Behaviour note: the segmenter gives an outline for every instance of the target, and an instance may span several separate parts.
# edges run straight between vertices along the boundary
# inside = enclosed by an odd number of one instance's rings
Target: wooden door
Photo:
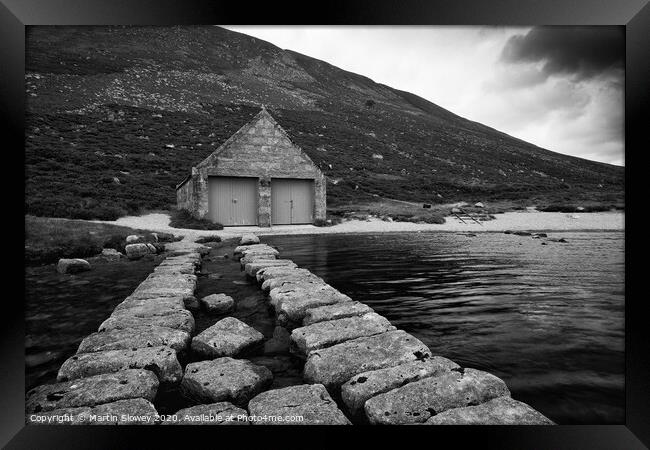
[[[233,177],[209,177],[209,214],[212,221],[220,223],[227,226],[246,225],[257,225],[257,179],[253,178]]]
[[[272,195],[272,224],[276,225],[285,224],[302,224],[313,223],[313,201],[314,193],[313,180],[285,179],[272,179],[271,185]]]

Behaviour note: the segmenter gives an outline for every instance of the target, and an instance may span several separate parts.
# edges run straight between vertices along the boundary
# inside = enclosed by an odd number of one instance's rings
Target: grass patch
[[[365,203],[361,202],[353,203],[331,207],[330,212],[333,218],[337,216],[355,220],[365,220],[372,216],[382,220],[391,221],[389,220],[404,222],[441,224],[445,223],[444,217],[446,213],[445,209],[438,205],[434,205],[433,208],[423,208],[422,204],[384,199]]]
[[[171,212],[170,227],[179,228],[203,230],[223,230],[223,225],[219,223],[216,223],[206,219],[199,219],[191,215],[189,211],[183,209],[179,210],[172,210]]]
[[[554,203],[541,207],[536,208],[540,211],[545,212],[564,212],[568,213],[573,212],[600,212],[609,211],[615,209],[619,209],[614,205],[599,204],[585,205],[580,205],[565,203]]]
[[[144,242],[154,242],[155,238],[149,231],[114,225],[56,218],[42,218],[26,215],[25,220],[25,263],[29,265],[47,264],[56,262],[61,258],[81,258],[93,256],[101,253],[103,248],[113,248],[124,253],[125,240],[127,236],[135,234],[144,236]],[[173,240],[173,235],[162,233],[157,233],[160,240]]]

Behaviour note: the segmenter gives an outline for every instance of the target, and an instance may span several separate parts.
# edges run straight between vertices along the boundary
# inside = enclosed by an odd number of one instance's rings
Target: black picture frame
[[[245,2],[197,0],[83,0],[0,0],[0,115],[5,129],[2,148],[5,161],[5,206],[9,211],[19,211],[21,206],[16,187],[25,184],[16,168],[24,156],[24,40],[26,25],[131,25],[251,24],[272,23],[281,24],[490,25],[623,25],[626,38],[625,138],[626,184],[625,275],[626,297],[626,425],[597,426],[515,427],[410,427],[380,428],[358,427],[354,430],[333,430],[329,427],[310,428],[307,433],[298,433],[295,426],[272,430],[262,426],[251,430],[202,427],[187,428],[169,427],[77,427],[24,426],[24,309],[17,297],[22,293],[5,290],[1,327],[0,402],[0,444],[9,448],[80,448],[165,447],[172,444],[199,446],[195,439],[207,439],[208,445],[225,445],[224,436],[241,440],[237,444],[247,446],[250,439],[273,439],[265,445],[280,445],[286,438],[304,446],[348,441],[350,432],[376,438],[403,436],[403,444],[414,445],[421,438],[434,445],[446,440],[456,447],[471,442],[484,447],[507,448],[544,448],[635,449],[650,446],[650,337],[643,312],[645,296],[635,296],[630,268],[633,254],[642,251],[633,245],[635,212],[628,207],[633,196],[631,169],[647,146],[648,86],[650,79],[650,7],[647,0],[493,0],[489,1],[473,0],[329,1],[311,5],[301,2]],[[22,251],[19,239],[7,236],[5,249],[12,254]],[[15,218],[16,230],[23,229]]]

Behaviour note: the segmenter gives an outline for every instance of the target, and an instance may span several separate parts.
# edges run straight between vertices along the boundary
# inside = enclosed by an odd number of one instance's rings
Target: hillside
[[[187,175],[191,167],[207,156],[265,105],[283,127],[327,175],[329,205],[380,197],[432,203],[505,199],[548,202],[582,199],[610,203],[623,201],[623,168],[553,153],[457,115],[415,95],[385,86],[302,54],[280,49],[269,43],[215,26],[189,27],[28,27],[26,46],[26,138],[25,143],[26,213],[41,216],[109,219],[146,209],[167,209],[175,204],[174,186]]]

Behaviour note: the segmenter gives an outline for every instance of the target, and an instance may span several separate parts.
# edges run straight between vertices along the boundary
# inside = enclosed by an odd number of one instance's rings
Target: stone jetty
[[[441,355],[434,355],[422,341],[395,326],[369,306],[354,300],[326,283],[323,279],[281,256],[279,251],[249,235],[234,250],[234,260],[224,259],[229,264],[239,264],[247,279],[261,288],[259,302],[267,302],[270,313],[275,319],[273,337],[266,337],[252,325],[230,315],[247,301],[217,291],[197,300],[197,274],[201,275],[202,257],[210,252],[210,247],[183,241],[168,245],[166,259],[99,325],[97,330],[82,340],[77,350],[59,369],[56,383],[35,387],[26,394],[26,422],[32,424],[143,424],[249,425],[302,424],[338,425],[361,424],[554,424],[530,406],[512,398],[506,382],[487,372],[463,367]],[[289,382],[274,382],[274,364],[288,360],[303,372]],[[163,402],[171,393],[184,400],[169,413],[159,414],[157,409],[170,407]],[[211,325],[203,323],[197,333],[195,315],[212,318]]]
[[[267,291],[270,305],[274,308],[278,325],[285,327],[291,332],[291,352],[305,359],[303,378],[307,385],[290,387],[260,394],[249,402],[250,415],[279,410],[287,402],[309,417],[317,415],[328,418],[327,423],[347,423],[347,419],[359,423],[384,424],[548,424],[554,423],[527,404],[512,399],[505,382],[492,374],[470,368],[465,368],[442,356],[433,354],[427,346],[414,336],[391,325],[389,321],[361,302],[354,301],[307,270],[299,268],[262,244],[237,247],[235,254],[246,273]],[[332,398],[345,414],[345,421],[335,413],[327,413],[321,404],[330,405]],[[310,390],[323,392],[320,402],[315,396],[301,397]]]

